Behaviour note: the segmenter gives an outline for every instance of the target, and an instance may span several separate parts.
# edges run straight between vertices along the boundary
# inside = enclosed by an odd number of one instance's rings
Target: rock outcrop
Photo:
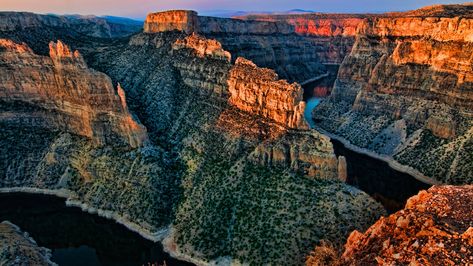
[[[212,39],[207,39],[200,36],[194,32],[189,36],[185,38],[177,40],[172,46],[173,50],[188,49],[192,50],[197,56],[202,58],[209,57],[215,59],[225,60],[230,62],[231,58],[231,54],[223,49],[221,44],[217,41]]]
[[[256,116],[264,118],[288,128],[298,128],[303,129],[308,128],[302,114],[306,105],[302,100],[303,89],[296,83],[290,84],[284,80],[280,80],[277,74],[272,70],[259,67],[249,60],[242,58],[238,58],[233,66],[230,62],[231,54],[224,50],[219,42],[215,40],[210,40],[194,33],[184,38],[176,40],[172,46],[172,53],[179,59],[174,61],[174,65],[179,71],[182,79],[187,86],[203,89],[204,93],[216,95],[227,101],[232,105],[241,110]]]
[[[344,61],[340,69],[331,97],[316,108],[313,114],[318,126],[345,139],[355,145],[389,157],[420,172],[419,174],[442,182],[459,184],[473,182],[472,156],[473,108],[473,43],[470,39],[473,32],[473,5],[453,5],[440,7],[430,7],[411,12],[390,14],[386,17],[370,18],[360,25],[355,45],[351,53]]]
[[[314,131],[311,132],[294,132],[275,140],[269,140],[260,144],[250,156],[254,160],[263,165],[271,167],[278,166],[290,169],[303,175],[314,178],[327,179],[334,179],[342,177],[346,174],[346,169],[337,168],[337,165],[344,162],[331,155],[333,153],[333,149],[328,138]]]
[[[296,83],[290,84],[283,80],[279,80],[278,76],[274,71],[269,69],[259,68],[252,62],[240,57],[236,61],[230,72],[228,82],[230,96],[229,103],[242,110],[260,116],[265,117],[290,128],[308,128],[303,116],[305,104],[302,100],[303,91],[300,85]]]
[[[18,44],[6,39],[0,39],[0,74],[0,100],[2,108],[0,121],[20,125],[27,122],[31,125],[66,131],[93,139],[98,144],[120,145],[125,144],[135,148],[142,145],[147,138],[146,129],[136,121],[128,111],[123,90],[119,86],[118,91],[113,87],[111,80],[106,75],[87,68],[87,65],[78,51],[71,51],[68,46],[59,41],[50,43],[50,57],[35,55],[30,48],[24,44]]]
[[[357,231],[352,232],[345,245],[339,265],[467,265],[473,263],[473,220],[472,216],[473,210],[471,203],[473,196],[473,185],[459,187],[451,186],[435,186],[426,191],[422,191],[416,196],[409,199],[404,209],[378,221],[365,232],[361,233]]]
[[[25,232],[22,232],[19,227],[7,221],[0,222],[0,265],[27,265],[50,266],[57,265],[50,260],[51,252],[49,249],[38,247],[37,243]]]
[[[198,26],[197,12],[188,10],[171,10],[173,11],[168,11],[148,14],[144,26],[144,32],[149,33],[163,32],[170,31],[182,31],[188,34],[195,32]]]

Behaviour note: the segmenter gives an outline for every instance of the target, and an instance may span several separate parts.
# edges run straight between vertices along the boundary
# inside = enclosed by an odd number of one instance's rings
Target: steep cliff
[[[473,45],[471,38],[473,31],[473,5],[456,5],[444,7],[430,7],[412,12],[391,14],[390,17],[370,18],[360,25],[356,42],[351,53],[344,61],[339,71],[332,96],[316,108],[313,114],[318,126],[348,141],[357,146],[389,157],[404,165],[412,167],[416,175],[429,177],[437,181],[456,184],[469,183],[473,181],[472,157],[473,129]]]
[[[289,84],[284,80],[279,80],[277,74],[272,70],[259,68],[252,62],[240,57],[236,61],[230,72],[228,81],[230,97],[229,103],[244,111],[273,120],[290,128],[306,128],[308,127],[304,119],[303,114],[305,108],[305,104],[302,100],[303,91],[298,83]]]
[[[118,92],[113,88],[111,80],[105,75],[87,68],[87,66],[78,51],[73,52],[61,42],[50,43],[50,57],[35,55],[30,48],[24,44],[18,44],[6,39],[0,39],[0,69],[1,75],[0,82],[1,122],[20,125],[27,122],[31,125],[35,125],[56,130],[62,130],[90,138],[99,144],[126,144],[132,147],[141,146],[147,137],[145,128],[133,119],[128,110],[123,90],[118,85]]]
[[[38,247],[37,243],[25,232],[23,232],[15,225],[7,221],[0,222],[0,265],[27,265],[50,266],[57,265],[50,261],[51,251],[45,248]]]
[[[328,73],[331,69],[326,69],[324,64],[340,64],[343,59],[350,51],[354,41],[354,31],[359,23],[363,20],[364,15],[304,15],[293,17],[289,16],[241,17],[234,19],[199,16],[193,11],[168,11],[150,14],[145,22],[145,32],[149,33],[169,31],[197,32],[209,38],[215,39],[222,43],[224,49],[228,51],[236,58],[243,57],[255,62],[259,66],[274,69],[281,77],[290,81],[303,82],[321,74]]]

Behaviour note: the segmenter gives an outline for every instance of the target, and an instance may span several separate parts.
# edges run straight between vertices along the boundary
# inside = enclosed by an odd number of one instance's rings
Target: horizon
[[[107,16],[125,17],[140,20],[144,20],[148,13],[177,9],[196,10],[200,15],[213,16],[222,16],[229,15],[240,12],[252,13],[265,12],[275,13],[288,11],[297,9],[323,13],[377,13],[403,11],[417,9],[426,6],[441,4],[465,4],[469,1],[462,1],[448,0],[444,1],[434,0],[407,0],[402,2],[393,0],[387,0],[383,1],[375,0],[361,0],[354,3],[348,0],[321,0],[316,3],[310,0],[305,0],[299,1],[296,6],[292,1],[285,0],[267,1],[257,3],[253,3],[249,0],[242,0],[237,3],[229,0],[220,1],[214,0],[194,0],[190,1],[182,0],[176,0],[172,2],[160,2],[148,0],[138,0],[134,1],[122,0],[104,0],[100,1],[94,0],[83,0],[79,1],[75,0],[64,1],[60,0],[45,0],[40,3],[36,0],[24,0],[20,2],[16,0],[0,0],[0,11],[30,12],[42,14],[71,15],[84,15]]]

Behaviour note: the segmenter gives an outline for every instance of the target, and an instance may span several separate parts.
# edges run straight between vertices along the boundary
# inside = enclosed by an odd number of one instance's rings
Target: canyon
[[[280,80],[275,71],[260,68],[247,59],[238,58],[232,63],[230,54],[218,42],[199,35],[176,31],[142,33],[108,43],[104,40],[97,41],[101,53],[93,53],[93,47],[86,47],[81,54],[74,52],[61,42],[52,43],[50,56],[39,55],[42,49],[28,48],[33,39],[23,38],[24,44],[8,40],[8,48],[3,48],[2,74],[40,59],[45,71],[38,73],[34,67],[16,70],[25,82],[17,83],[6,77],[1,87],[4,92],[15,91],[20,103],[7,96],[2,103],[2,114],[9,114],[11,118],[2,121],[1,187],[3,192],[37,192],[57,195],[67,198],[68,204],[119,221],[150,239],[163,242],[166,250],[175,256],[199,264],[226,261],[254,263],[281,263],[289,258],[295,264],[303,263],[305,255],[321,237],[340,242],[354,229],[364,230],[385,212],[382,206],[365,193],[338,180],[343,170],[328,138],[308,129],[303,117],[304,104],[301,85]],[[18,123],[20,116],[34,116],[50,122],[28,124]],[[263,249],[259,248],[271,238],[280,240]],[[75,116],[71,116],[68,102],[75,105]],[[3,31],[2,38],[9,39],[11,33]],[[80,74],[91,79],[74,80]],[[55,86],[57,80],[69,86]],[[23,107],[30,97],[36,100]],[[48,75],[54,75],[53,81],[48,81]],[[70,97],[76,91],[81,97]],[[23,57],[29,61],[17,63]],[[38,77],[38,82],[28,83]]]
[[[81,18],[79,27],[71,18],[18,13],[0,13],[0,20],[6,21],[0,33],[0,192],[32,192],[56,195],[67,199],[67,204],[117,221],[149,239],[162,242],[165,250],[177,258],[200,265],[256,264],[301,265],[317,244],[331,242],[330,257],[350,264],[411,261],[412,257],[394,252],[394,244],[378,245],[379,259],[366,246],[397,235],[400,229],[392,229],[406,214],[413,223],[401,226],[409,242],[424,219],[427,208],[434,208],[439,219],[448,210],[455,214],[462,227],[445,238],[470,245],[471,207],[472,151],[472,5],[430,6],[417,11],[371,15],[345,14],[255,15],[229,19],[199,16],[195,11],[176,10],[149,14],[140,33],[129,35],[134,27],[129,25],[118,32],[101,32],[102,22]],[[434,187],[407,202],[406,208],[386,218],[386,208],[366,193],[348,184],[354,179],[349,174],[354,162],[335,151],[331,138],[339,139],[347,147],[384,160],[425,182],[464,185],[457,187]],[[300,83],[311,89],[310,95],[327,97],[304,119],[306,93]],[[319,89],[309,86],[320,78],[327,78],[335,83]],[[443,257],[415,257],[418,262],[432,261],[445,262]],[[450,256],[456,247],[443,245],[444,256]],[[437,236],[430,234],[423,241],[438,243]],[[390,229],[383,235],[374,235],[380,228]],[[468,261],[469,257],[454,257],[454,262]],[[346,252],[339,256],[337,250],[344,245]]]

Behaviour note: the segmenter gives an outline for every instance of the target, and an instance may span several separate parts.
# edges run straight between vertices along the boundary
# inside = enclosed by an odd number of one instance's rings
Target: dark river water
[[[403,208],[408,198],[416,194],[421,190],[429,188],[431,186],[424,183],[407,174],[392,169],[386,162],[349,150],[341,142],[331,139],[337,156],[345,156],[347,161],[347,168],[348,176],[347,183],[356,187],[366,192],[382,204],[390,214]],[[338,67],[331,65],[328,69],[331,74],[327,77],[310,83],[303,86],[304,90],[304,98],[307,104],[304,116],[312,128],[315,122],[311,119],[313,109],[330,94],[335,80]],[[320,94],[327,91],[327,95]]]
[[[35,239],[39,246],[43,246],[52,250],[52,260],[60,265],[80,266],[111,265],[120,266],[147,265],[152,263],[161,265],[165,262],[169,265],[193,265],[173,259],[163,251],[161,244],[146,240],[138,234],[113,221],[86,213],[75,207],[66,207],[64,199],[52,196],[20,193],[11,193],[7,194],[0,194],[0,221],[9,220],[31,235]]]

